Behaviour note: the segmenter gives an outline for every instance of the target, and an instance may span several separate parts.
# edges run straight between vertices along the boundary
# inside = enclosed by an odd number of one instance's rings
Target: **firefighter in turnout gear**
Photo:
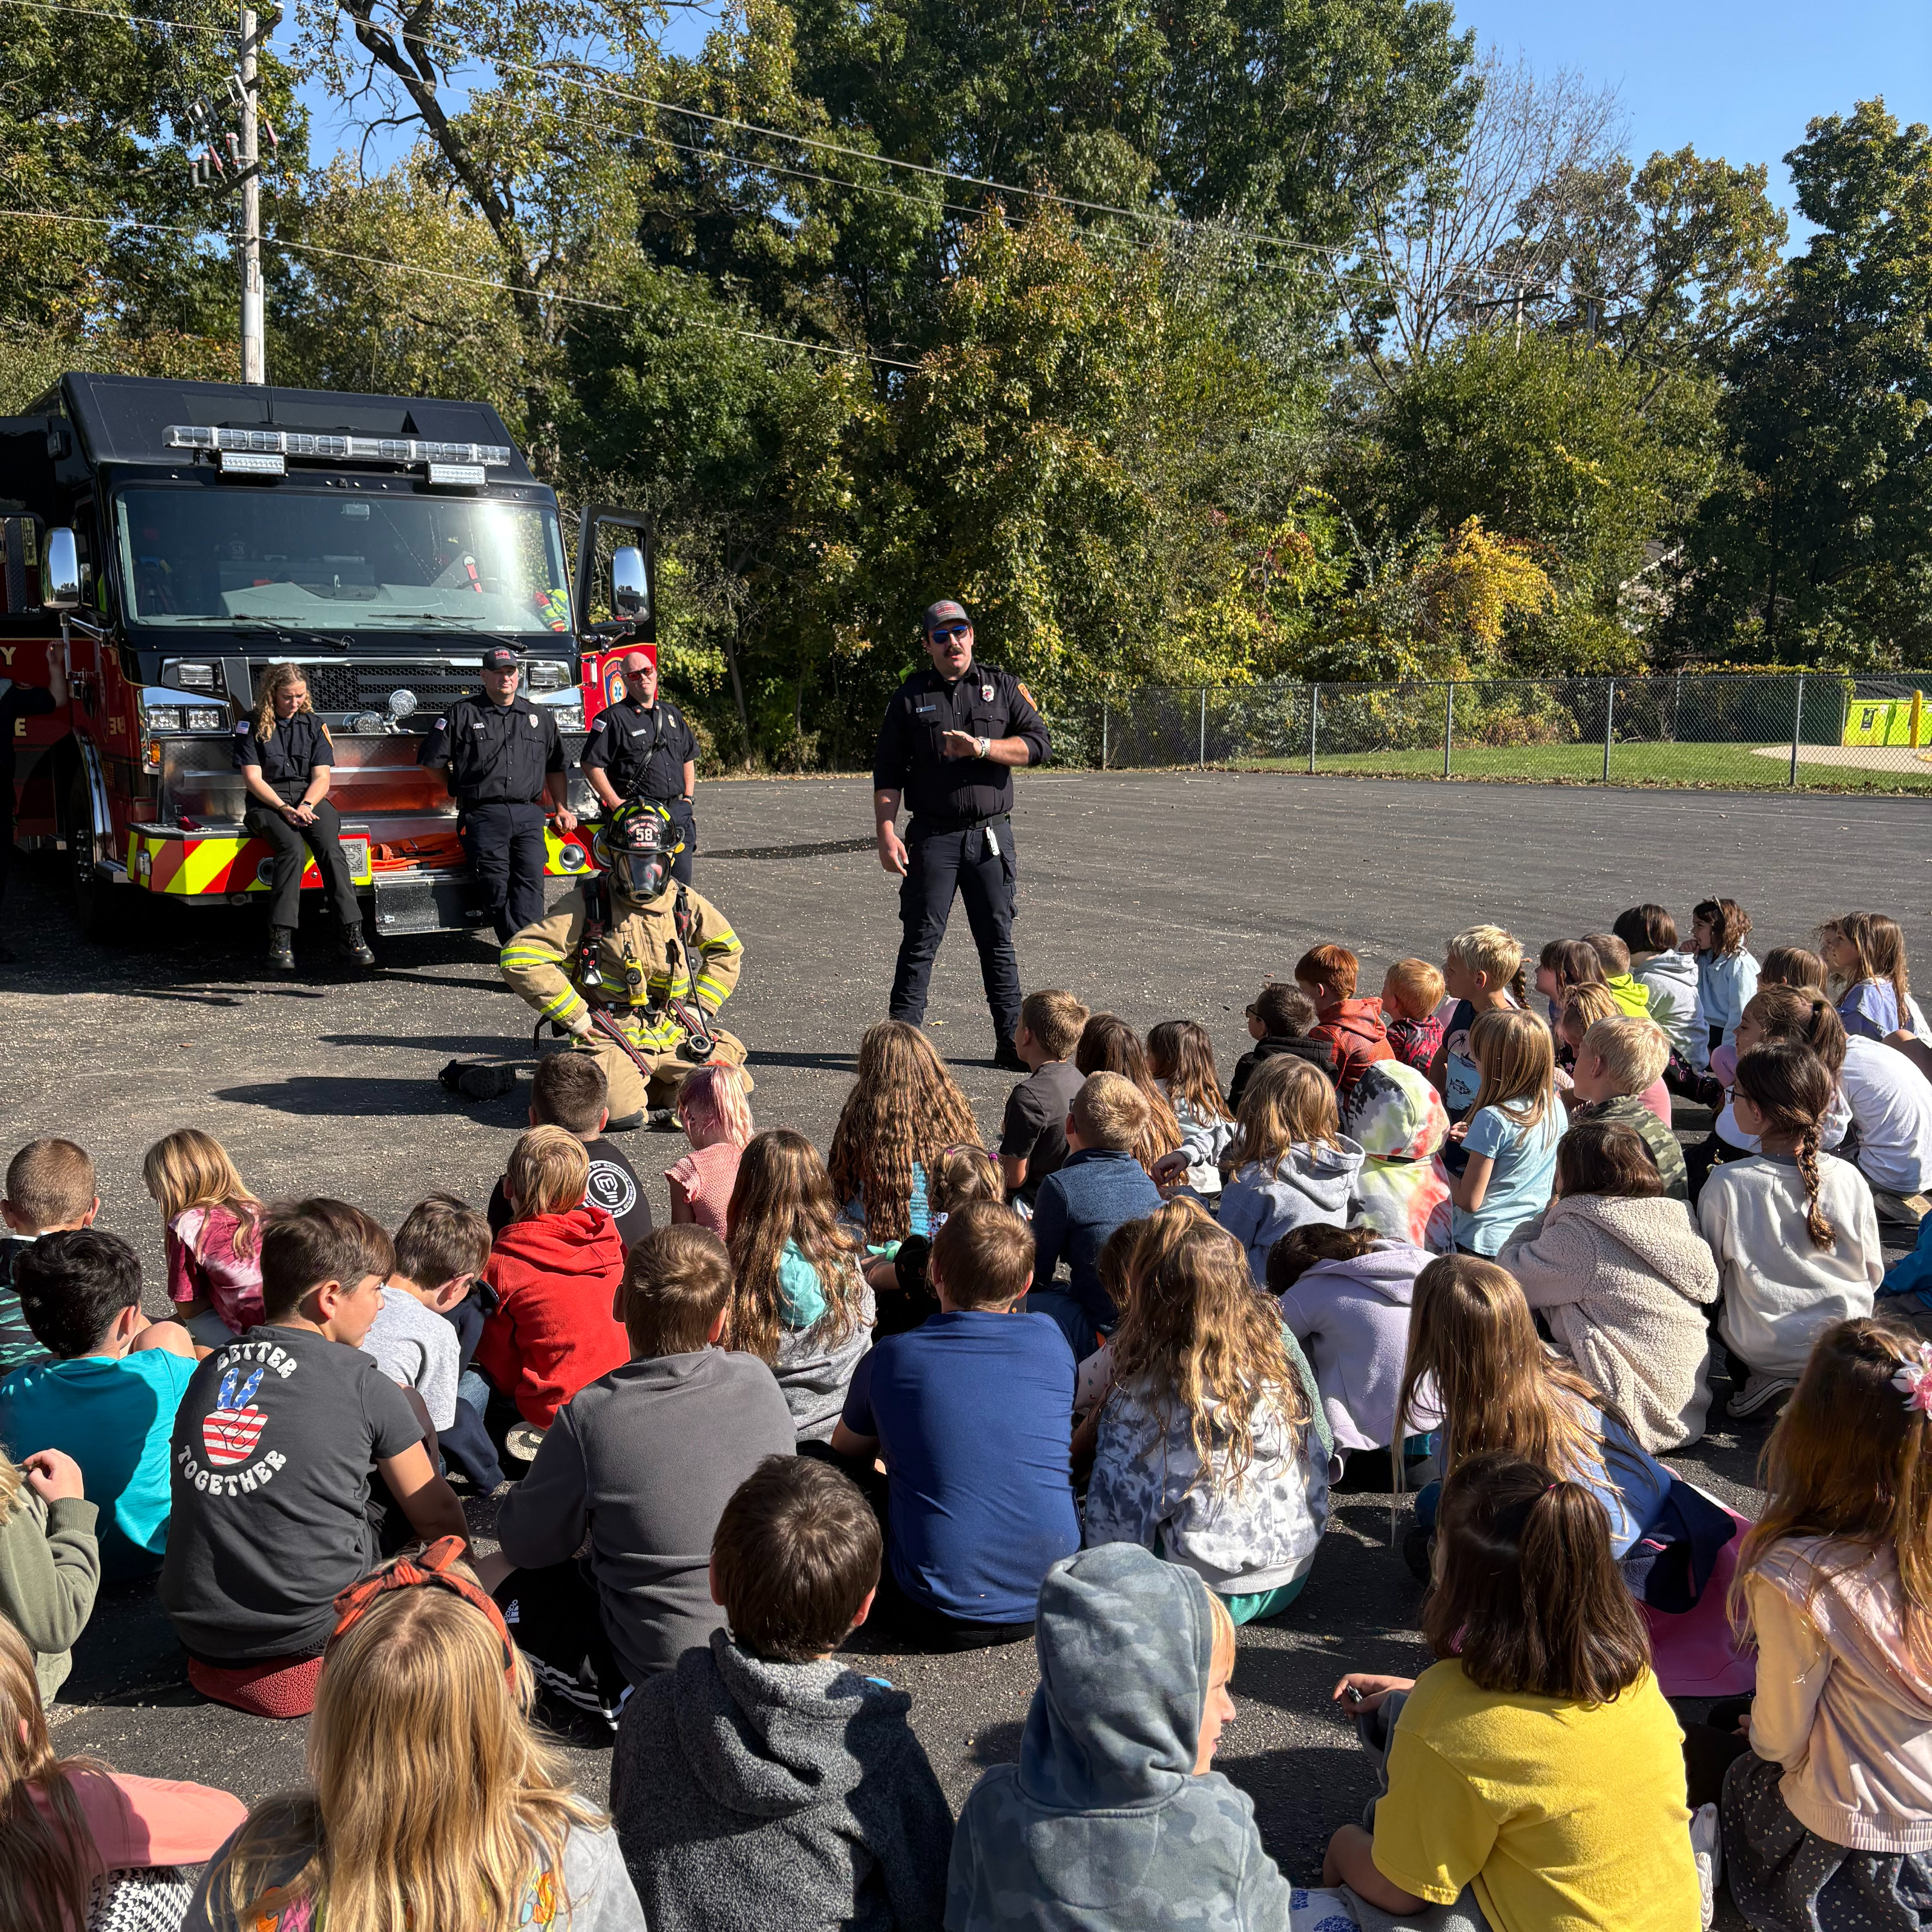
[[[671,1104],[686,1075],[702,1064],[743,1064],[743,1044],[714,1024],[716,1012],[736,986],[743,946],[716,908],[670,876],[680,844],[669,814],[658,802],[639,800],[612,812],[594,836],[593,853],[604,870],[549,915],[515,933],[502,948],[501,965],[506,982],[542,1016],[572,1036],[575,1049],[596,1054],[608,1082],[611,1127],[650,1124],[670,1130],[677,1125]]]

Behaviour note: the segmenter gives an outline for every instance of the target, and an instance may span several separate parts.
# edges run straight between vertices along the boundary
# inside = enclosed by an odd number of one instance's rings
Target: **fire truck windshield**
[[[568,604],[558,520],[551,508],[476,500],[230,486],[130,488],[116,498],[118,547],[130,622],[140,626],[209,630],[255,620],[293,628],[374,634],[457,625],[470,632],[562,632],[569,628]]]

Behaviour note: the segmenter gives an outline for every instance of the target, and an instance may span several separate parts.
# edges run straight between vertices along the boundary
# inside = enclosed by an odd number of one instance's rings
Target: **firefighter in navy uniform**
[[[334,761],[334,747],[326,724],[311,711],[306,678],[299,666],[284,663],[273,667],[262,677],[256,713],[237,724],[232,760],[249,794],[244,829],[274,848],[269,910],[271,965],[286,974],[296,971],[292,940],[300,916],[301,883],[310,853],[313,854],[346,951],[362,967],[376,963],[364,938],[354,884],[340,843],[340,814],[328,799]]]
[[[1013,768],[1044,761],[1051,750],[1047,724],[1024,687],[1008,673],[973,662],[973,626],[962,604],[944,600],[928,607],[922,627],[932,668],[909,676],[891,701],[879,735],[874,764],[878,850],[883,868],[900,876],[902,935],[890,998],[890,1017],[919,1024],[924,1016],[932,967],[946,930],[956,890],[964,899],[994,1027],[997,1064],[1026,1072],[1013,1044],[1022,994],[1011,934],[1017,874],[1011,816]],[[912,814],[902,842],[896,825],[902,800]]]
[[[553,714],[518,694],[521,661],[514,650],[500,646],[485,651],[482,658],[482,692],[456,700],[424,740],[418,760],[423,766],[446,768],[449,789],[458,802],[460,834],[500,942],[542,918],[545,909],[546,816],[564,833],[574,830],[578,821],[566,807],[567,783],[561,735]]]
[[[634,796],[663,806],[682,842],[672,874],[679,884],[691,885],[696,839],[693,806],[697,745],[690,727],[675,706],[658,698],[657,667],[646,653],[633,651],[622,660],[625,697],[605,707],[592,724],[580,764],[585,778],[606,809],[613,812]]]
[[[621,806],[597,828],[592,849],[604,872],[586,879],[578,893],[514,936],[502,949],[501,966],[506,983],[543,1017],[571,1036],[575,1048],[596,1054],[607,1077],[611,1129],[638,1126],[677,1131],[672,1104],[684,1078],[698,1065],[744,1064],[743,1044],[715,1024],[718,1012],[739,982],[743,946],[718,908],[671,878],[677,837],[662,805],[636,800]]]

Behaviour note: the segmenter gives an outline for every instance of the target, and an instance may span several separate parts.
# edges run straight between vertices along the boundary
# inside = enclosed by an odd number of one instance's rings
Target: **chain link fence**
[[[1143,686],[1056,710],[1052,718],[1055,763],[1104,770],[1216,766],[1366,775],[1746,788],[1932,790],[1932,673],[1748,674],[1688,673],[1652,676],[1401,682],[1379,684],[1282,682],[1244,687]]]

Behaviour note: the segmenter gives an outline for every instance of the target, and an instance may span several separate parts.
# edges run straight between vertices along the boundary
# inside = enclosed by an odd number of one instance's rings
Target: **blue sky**
[[[1654,150],[1692,144],[1702,155],[1770,164],[1772,197],[1789,205],[1789,184],[1780,158],[1803,140],[1806,122],[1816,114],[1849,112],[1857,100],[1880,93],[1900,120],[1932,122],[1932,0],[1624,0],[1613,8],[1570,0],[1458,0],[1458,20],[1511,58],[1520,50],[1539,73],[1572,67],[1592,81],[1616,87],[1628,124],[1630,152],[1640,161]],[[328,153],[343,138],[325,101],[312,98],[316,154]],[[673,38],[680,51],[694,50],[696,23],[680,15]],[[392,140],[371,156],[385,159],[396,151]]]
[[[1593,81],[1616,86],[1629,124],[1629,151],[1640,161],[1656,148],[1673,150],[1688,142],[1705,157],[1770,164],[1772,196],[1789,205],[1789,183],[1780,158],[1802,140],[1808,118],[1830,112],[1849,114],[1856,100],[1880,94],[1900,122],[1932,122],[1932,0],[1627,0],[1609,7],[1567,0],[1457,0],[1459,21],[1511,57],[1520,50],[1538,72],[1571,67]]]

